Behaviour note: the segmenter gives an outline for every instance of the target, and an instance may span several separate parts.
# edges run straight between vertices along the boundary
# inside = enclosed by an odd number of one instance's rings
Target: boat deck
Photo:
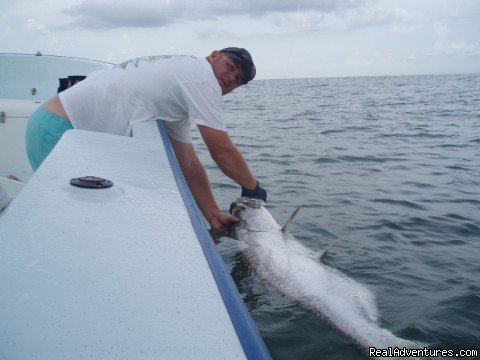
[[[201,242],[181,193],[171,166],[172,159],[158,134],[149,139],[151,123],[136,128],[137,137],[133,138],[75,130],[68,131],[28,183],[0,217],[0,320],[0,358],[13,359],[106,358],[219,359],[270,358],[239,296],[228,282],[226,271],[215,273],[215,267]],[[70,185],[70,179],[82,176],[96,176],[111,180],[114,185],[107,189],[84,189]],[[229,286],[225,293],[221,281]]]

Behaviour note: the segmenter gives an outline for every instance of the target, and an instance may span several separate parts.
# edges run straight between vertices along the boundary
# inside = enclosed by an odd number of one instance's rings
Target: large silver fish
[[[337,270],[321,263],[320,259],[324,252],[319,253],[311,250],[299,243],[286,229],[294,214],[283,228],[278,224],[267,210],[264,201],[242,197],[233,202],[229,211],[240,220],[234,231],[236,236],[241,242],[241,251],[258,276],[274,285],[280,292],[297,301],[317,314],[323,316],[336,328],[367,351],[369,347],[385,349],[389,347],[423,348],[423,345],[397,337],[389,331],[378,326],[378,312],[374,296],[368,288]]]

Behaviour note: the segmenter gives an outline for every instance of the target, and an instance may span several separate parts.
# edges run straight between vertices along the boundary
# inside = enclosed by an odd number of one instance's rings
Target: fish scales
[[[379,317],[374,294],[364,285],[347,276],[338,270],[321,263],[318,257],[318,253],[306,247],[296,240],[294,236],[287,232],[282,232],[282,228],[268,211],[262,201],[243,197],[232,203],[231,213],[240,219],[240,223],[235,227],[235,235],[242,243],[241,250],[249,264],[260,277],[270,283],[286,296],[295,300],[316,314],[326,318],[330,324],[365,349],[369,347],[384,348],[392,347],[423,348],[421,344],[395,336],[392,332],[379,326],[378,321]]]

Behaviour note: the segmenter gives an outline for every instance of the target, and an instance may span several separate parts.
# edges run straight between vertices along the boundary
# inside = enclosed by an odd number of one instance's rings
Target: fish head
[[[271,215],[266,208],[266,203],[263,201],[258,199],[246,197],[239,197],[230,205],[230,214],[236,217],[240,220],[235,230],[237,234],[241,231],[254,232],[278,231],[280,227]]]
[[[256,210],[261,208],[261,207],[266,205],[264,201],[259,199],[252,198],[246,197],[240,197],[230,204],[230,214],[242,220],[246,220],[242,218],[247,217],[246,209],[252,209]]]

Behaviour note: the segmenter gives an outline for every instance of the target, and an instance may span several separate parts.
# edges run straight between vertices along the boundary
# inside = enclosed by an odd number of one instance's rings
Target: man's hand
[[[214,230],[222,232],[226,234],[230,234],[232,231],[233,226],[240,220],[234,216],[220,212],[211,217],[212,218],[207,219],[211,226],[212,230]]]
[[[266,204],[267,194],[266,190],[261,187],[257,180],[257,184],[255,189],[253,190],[249,190],[242,187],[241,197],[248,197],[263,200]]]

